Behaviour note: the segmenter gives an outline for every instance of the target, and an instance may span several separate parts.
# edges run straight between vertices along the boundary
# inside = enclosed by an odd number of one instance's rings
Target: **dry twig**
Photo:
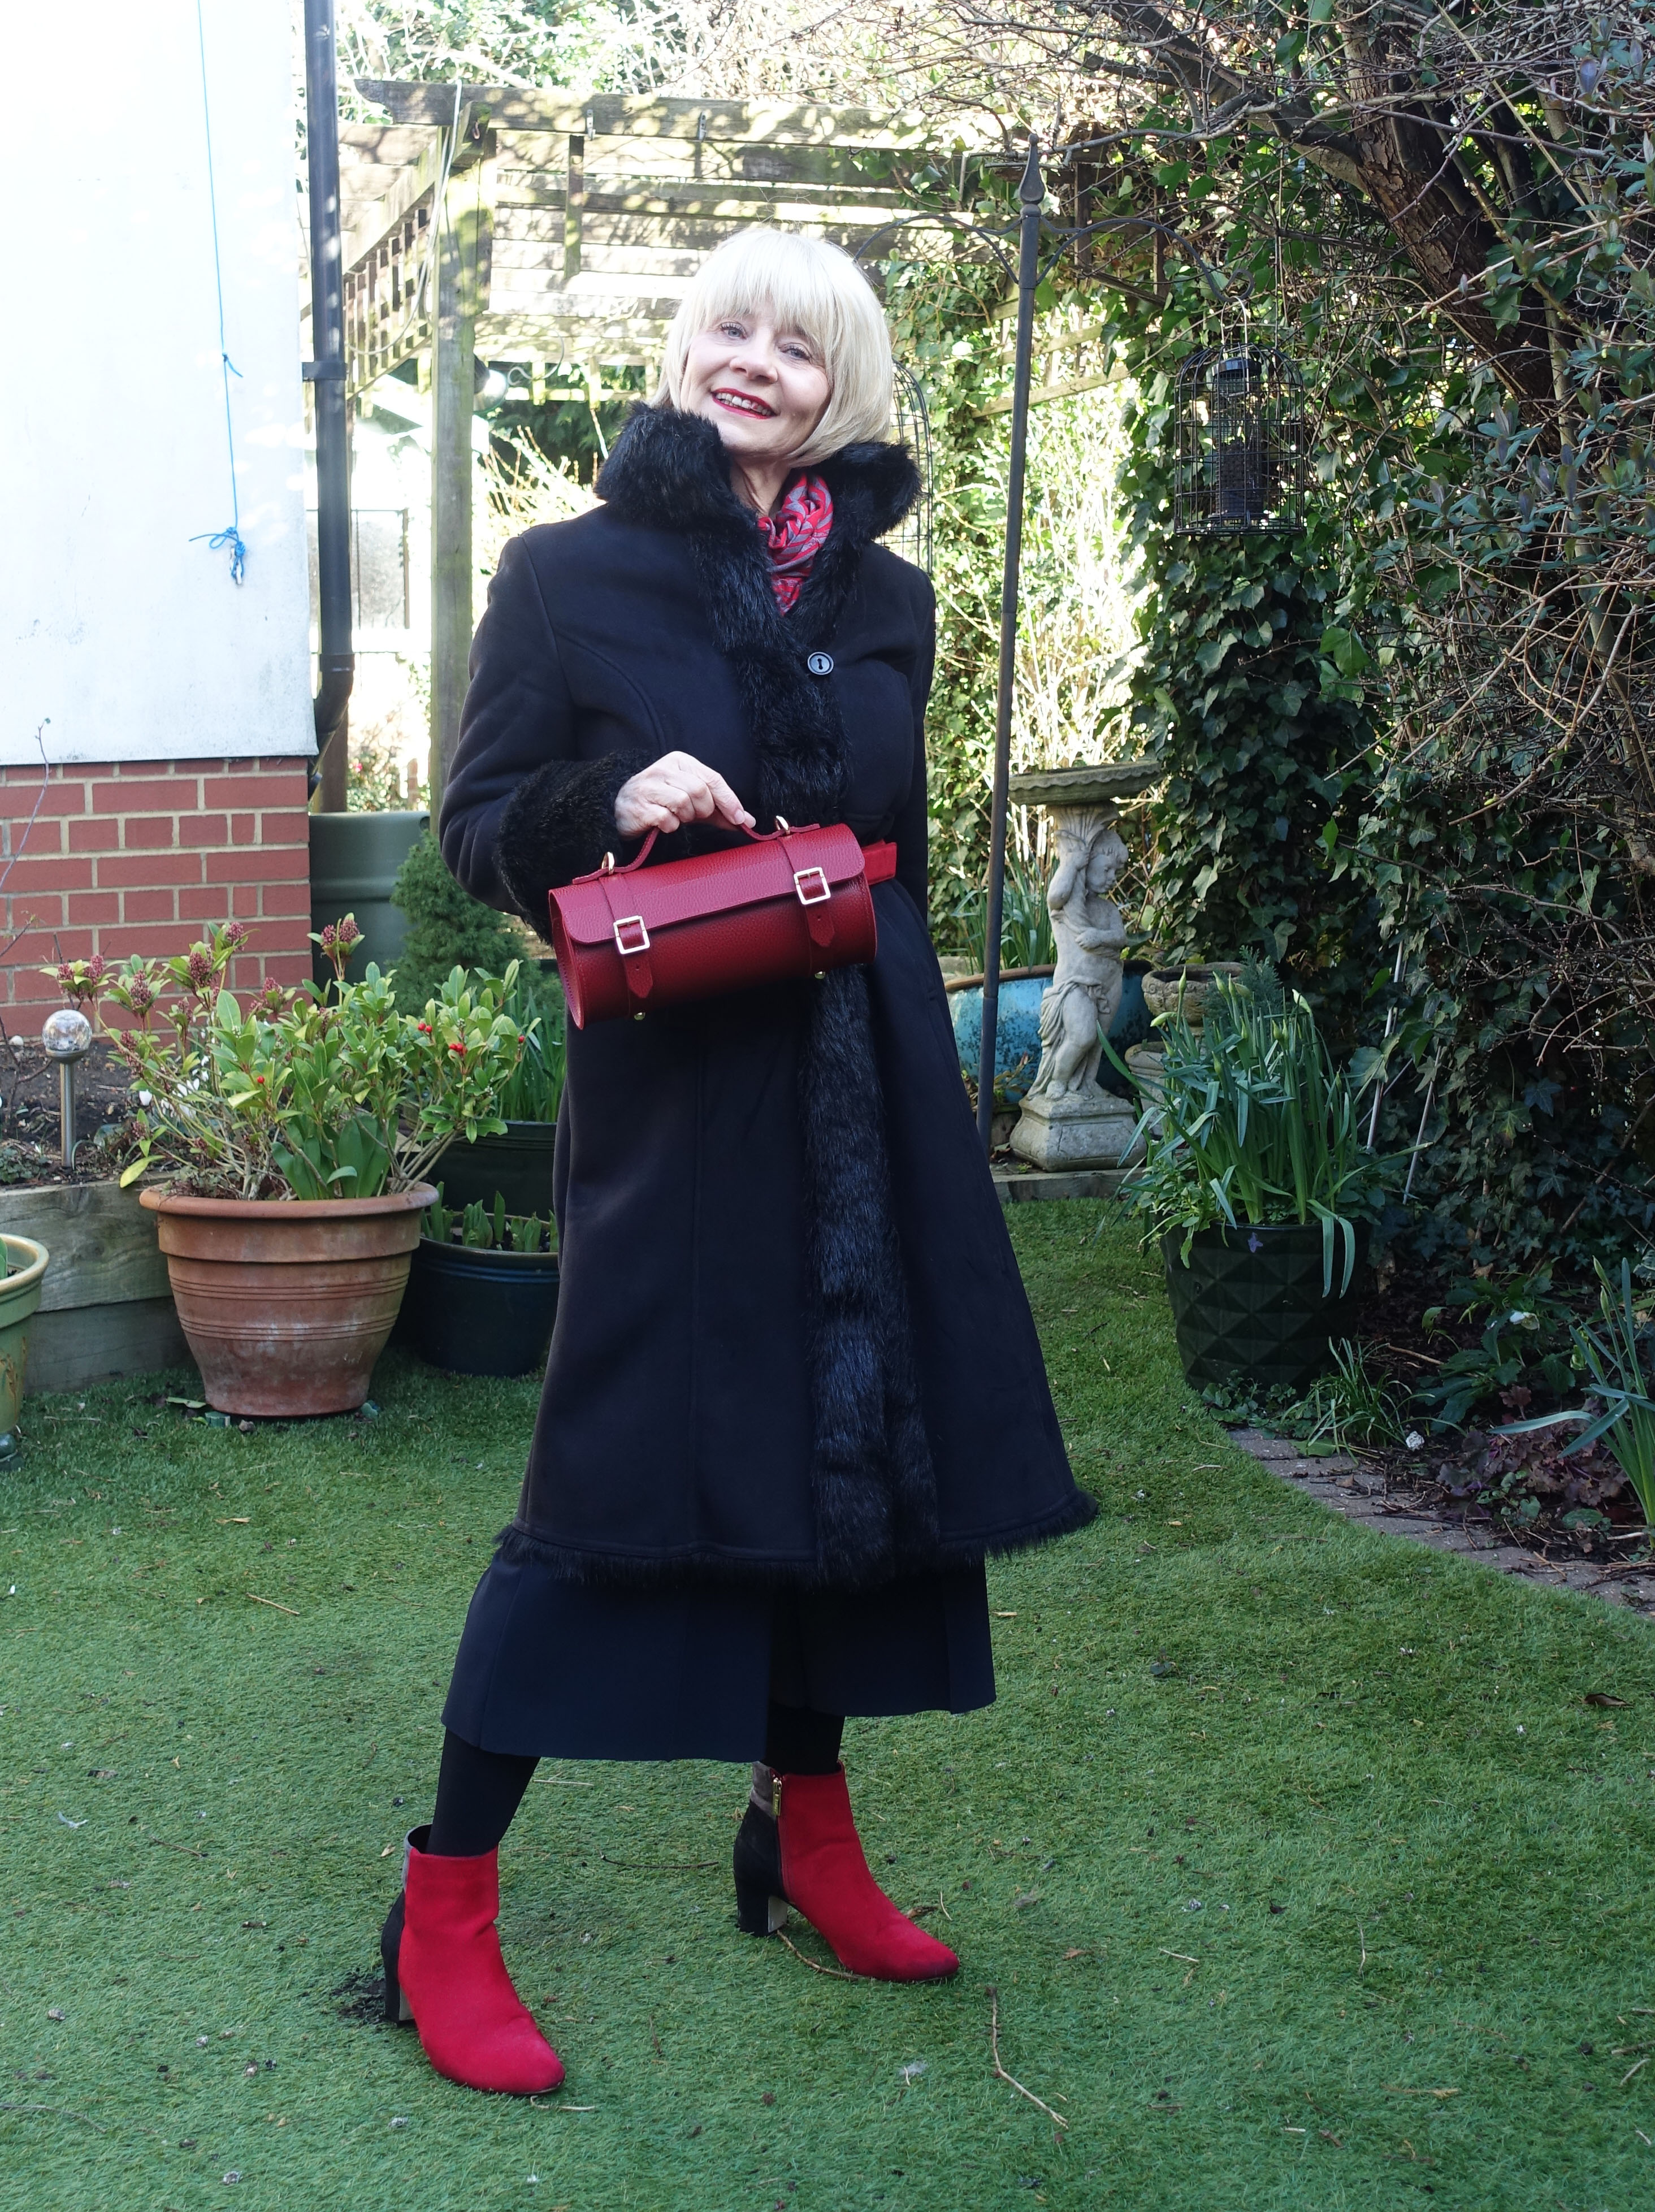
[[[300,1617],[297,1609],[259,1595],[254,1593],[246,1593],[252,1601],[282,1612],[294,1617]]]
[[[70,2118],[81,2121],[98,2132],[106,2133],[110,2131],[85,2114],[68,2108],[53,2107],[44,2104],[4,2101],[0,2103],[0,2110],[53,2115]]]
[[[1057,2128],[1066,2130],[1070,2123],[1007,2071],[1001,2059],[998,2043],[997,1991],[991,1988],[991,2031],[993,2075],[1004,2081],[1047,2116]]]
[[[777,1938],[792,1954],[813,1971],[823,1976],[855,1980],[857,1977],[842,1969],[827,1967],[810,1959],[800,1950],[780,1929],[773,1931]]]

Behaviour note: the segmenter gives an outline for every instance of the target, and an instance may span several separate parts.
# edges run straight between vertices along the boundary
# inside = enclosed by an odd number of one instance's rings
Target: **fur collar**
[[[727,459],[715,425],[700,416],[666,407],[640,404],[634,410],[599,475],[597,492],[621,520],[691,533],[713,533],[737,540],[755,535],[752,515],[730,488]],[[895,526],[913,504],[920,489],[918,472],[905,446],[870,441],[852,445],[814,466],[827,482],[834,503],[833,540],[846,539],[858,553]]]

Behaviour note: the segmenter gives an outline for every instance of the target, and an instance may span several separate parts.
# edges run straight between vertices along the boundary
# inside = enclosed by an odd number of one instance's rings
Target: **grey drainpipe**
[[[335,32],[333,0],[305,0],[307,140],[313,361],[305,365],[304,374],[315,388],[319,625],[319,684],[313,708],[318,755],[312,780],[320,780],[323,753],[336,735],[342,738],[354,679],[349,546],[349,493]]]

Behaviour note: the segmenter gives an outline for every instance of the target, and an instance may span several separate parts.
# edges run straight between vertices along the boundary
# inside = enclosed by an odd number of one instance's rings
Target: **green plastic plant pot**
[[[352,913],[363,936],[347,968],[350,980],[361,980],[371,961],[385,972],[393,967],[407,935],[407,917],[391,903],[391,894],[402,864],[430,823],[427,812],[408,811],[314,813],[309,819],[312,930],[316,932]],[[315,980],[324,983],[333,970],[313,947]]]
[[[446,1148],[431,1171],[431,1179],[442,1188],[444,1206],[457,1212],[475,1201],[491,1211],[497,1194],[503,1195],[507,1212],[514,1216],[537,1215],[548,1219],[552,1217],[555,1123],[512,1121],[503,1134],[481,1136],[469,1143],[462,1136]]]
[[[33,1239],[6,1234],[3,1239],[9,1273],[0,1285],[0,1459],[9,1456],[15,1449],[15,1431],[25,1388],[28,1323],[40,1304],[43,1277],[50,1258],[47,1248]]]
[[[402,1334],[427,1363],[453,1374],[511,1376],[544,1369],[556,1315],[560,1279],[557,1253],[525,1254],[440,1244],[422,1237],[414,1255]]]
[[[1230,1385],[1240,1378],[1264,1389],[1277,1385],[1298,1390],[1334,1365],[1331,1344],[1354,1336],[1366,1268],[1367,1225],[1357,1224],[1357,1261],[1348,1293],[1339,1295],[1345,1255],[1343,1235],[1336,1242],[1333,1296],[1323,1296],[1323,1237],[1319,1225],[1203,1230],[1194,1234],[1186,1266],[1182,1260],[1183,1232],[1170,1231],[1161,1241],[1180,1358],[1187,1379],[1195,1385]]]

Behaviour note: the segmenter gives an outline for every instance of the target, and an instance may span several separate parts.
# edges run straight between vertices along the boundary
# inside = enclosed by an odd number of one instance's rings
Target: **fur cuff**
[[[590,761],[553,761],[520,784],[501,817],[497,857],[500,873],[519,913],[539,934],[546,933],[549,891],[600,866],[606,850],[623,858],[625,843],[615,825],[615,804],[621,787],[651,762],[646,754],[613,754]]]

